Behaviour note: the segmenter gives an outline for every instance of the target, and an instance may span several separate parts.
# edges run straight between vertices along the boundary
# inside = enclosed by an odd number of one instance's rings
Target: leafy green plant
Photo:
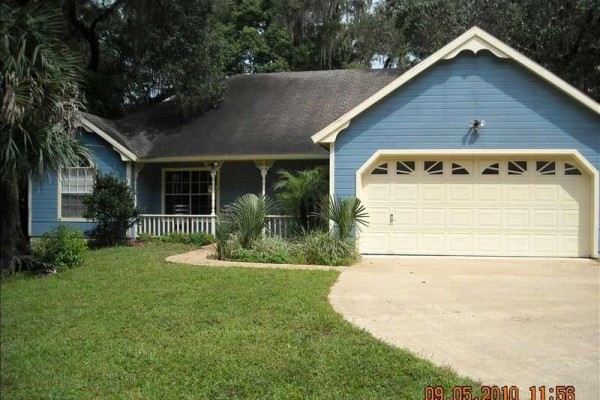
[[[215,242],[215,238],[212,234],[201,232],[196,233],[187,234],[179,233],[174,233],[164,236],[160,236],[140,235],[140,241],[145,242],[177,243],[198,246],[204,246]]]
[[[300,255],[302,263],[321,265],[350,265],[354,263],[358,260],[358,253],[356,249],[355,240],[353,237],[342,238],[325,231],[317,230],[305,233],[301,240],[300,245],[302,249]]]
[[[327,191],[326,171],[320,167],[315,168],[296,172],[290,172],[282,169],[278,172],[279,178],[274,187],[277,193],[277,200],[285,213],[293,217],[295,223],[299,229],[309,229],[318,226],[318,218],[313,218],[313,212],[317,206],[320,199],[324,196]]]
[[[43,235],[39,242],[35,243],[33,247],[33,252],[36,257],[42,261],[52,264],[60,268],[76,267],[82,264],[87,245],[80,230],[68,227],[64,225],[59,225]]]
[[[217,254],[217,258],[221,260],[228,258],[230,254],[230,247],[229,242],[231,238],[233,231],[233,223],[229,220],[220,216],[216,218],[215,227],[215,241]]]
[[[253,241],[260,237],[265,227],[265,219],[267,214],[274,208],[274,204],[273,200],[265,196],[257,196],[253,194],[247,194],[237,198],[233,203],[227,206],[226,210],[233,226],[231,227],[238,237],[240,244],[243,248],[249,248]]]
[[[246,249],[238,245],[231,250],[230,259],[237,261],[266,263],[283,264],[297,263],[296,246],[289,241],[278,237],[265,237],[257,240],[253,243],[251,248]],[[235,241],[233,241],[232,245],[235,245]]]
[[[318,209],[317,213],[324,221],[332,221],[334,225],[334,231],[340,239],[345,239],[351,236],[354,229],[359,230],[368,225],[368,214],[359,199],[351,197],[341,198],[328,197],[324,199]]]
[[[97,224],[88,234],[98,240],[99,244],[106,245],[113,245],[125,238],[126,230],[132,227],[137,221],[141,212],[135,205],[133,192],[126,181],[112,174],[106,175],[97,174],[95,180],[92,193],[84,196],[83,203],[86,207],[83,217],[93,221]]]

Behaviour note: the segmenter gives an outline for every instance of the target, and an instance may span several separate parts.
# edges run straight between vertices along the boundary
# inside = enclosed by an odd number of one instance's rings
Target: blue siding
[[[261,194],[262,178],[253,161],[225,161],[221,167],[219,179],[218,204],[222,206],[230,203],[239,196],[248,193]],[[144,213],[155,214],[161,214],[161,192],[162,168],[171,168],[202,167],[203,163],[150,163],[145,165],[138,177],[138,204]],[[284,169],[295,171],[320,166],[328,166],[328,160],[292,161],[275,161],[273,167],[268,171],[266,189],[269,196],[274,197],[273,185],[277,178],[277,171]]]
[[[576,149],[600,170],[600,116],[548,84],[510,60],[500,59],[484,52],[477,55],[463,53],[452,60],[440,62],[411,81],[354,119],[348,128],[338,136],[335,146],[335,193],[341,196],[355,196],[355,173],[377,149]],[[468,135],[468,121],[474,119],[486,120],[485,126],[477,136]]]
[[[33,182],[32,187],[32,208],[31,212],[32,226],[31,236],[38,237],[59,224],[58,217],[58,178],[54,175],[40,182]],[[118,153],[107,143],[95,134],[85,132],[81,134],[81,139],[91,151],[93,160],[98,169],[105,173],[114,173],[123,178],[126,178],[126,163],[122,161]],[[93,224],[89,222],[65,222],[63,224],[71,226],[86,231],[92,228]]]

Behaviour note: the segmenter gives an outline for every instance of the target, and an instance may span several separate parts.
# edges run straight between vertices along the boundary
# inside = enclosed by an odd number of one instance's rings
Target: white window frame
[[[82,217],[63,217],[62,214],[62,178],[64,168],[60,168],[58,172],[57,177],[57,215],[58,221],[65,222],[88,222],[90,221]],[[96,167],[92,160],[86,158],[85,162],[89,163],[89,167],[84,168],[90,168],[94,174]],[[65,167],[68,168],[83,168],[81,167]],[[90,191],[85,193],[91,193]]]
[[[210,174],[210,167],[179,167],[177,168],[161,168],[161,214],[166,215],[165,210],[165,194],[166,172],[187,171],[208,171]],[[220,173],[220,169],[216,171],[215,181],[216,191],[214,187],[213,190],[215,190],[215,213],[219,212],[221,180]],[[209,216],[210,214],[199,214],[205,216]],[[193,213],[188,215],[194,215]]]

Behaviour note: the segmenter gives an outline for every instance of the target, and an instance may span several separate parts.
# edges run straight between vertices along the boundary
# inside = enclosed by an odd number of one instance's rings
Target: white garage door
[[[558,256],[573,257],[590,256],[591,188],[589,175],[572,159],[537,158],[491,159],[450,159],[430,157],[420,159],[414,158],[383,159],[364,173],[360,196],[369,214],[370,225],[360,234],[360,250],[366,254],[485,255],[506,256]]]

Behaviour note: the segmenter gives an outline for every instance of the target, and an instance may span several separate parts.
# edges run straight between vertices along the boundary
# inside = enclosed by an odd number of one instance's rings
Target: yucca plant
[[[232,228],[238,236],[238,240],[243,248],[249,248],[254,240],[258,239],[261,235],[265,227],[266,216],[274,209],[275,204],[273,200],[266,196],[257,196],[253,194],[246,194],[236,199],[233,203],[228,206],[226,210],[230,217],[233,226]]]
[[[351,197],[341,198],[325,197],[319,207],[317,214],[324,220],[333,222],[335,232],[339,238],[344,239],[350,237],[354,229],[359,230],[368,225],[368,214],[365,208],[359,199]]]
[[[230,239],[233,232],[233,225],[231,221],[218,216],[215,223],[215,242],[217,254],[217,258],[221,260],[227,258],[228,248],[228,242]]]

